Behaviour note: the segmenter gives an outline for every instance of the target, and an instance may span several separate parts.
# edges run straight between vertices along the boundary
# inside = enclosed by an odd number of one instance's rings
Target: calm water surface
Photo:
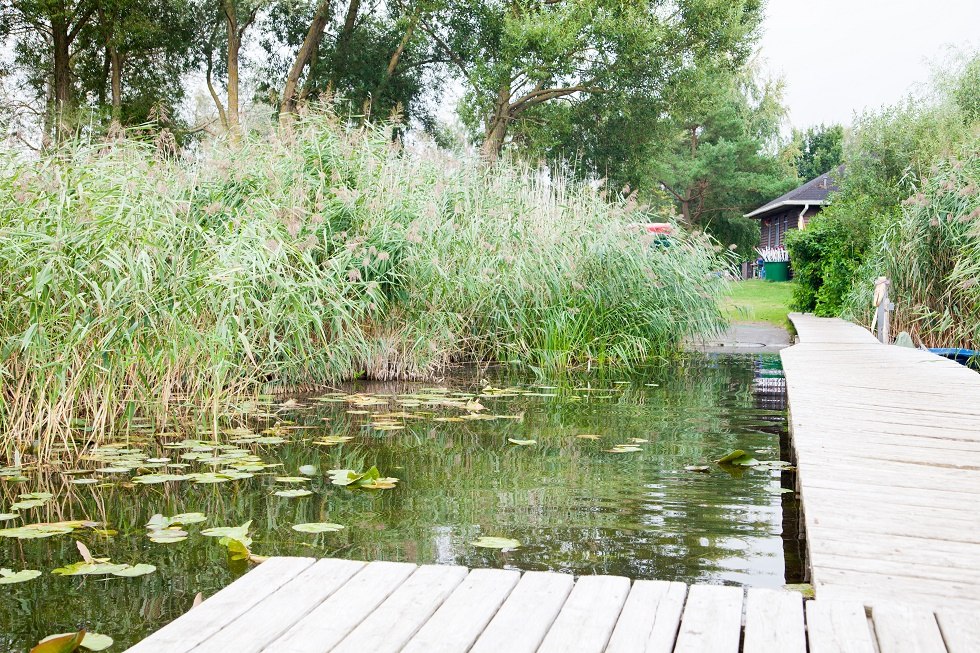
[[[95,473],[99,484],[70,484],[79,476],[27,473],[29,481],[0,483],[0,514],[24,492],[49,491],[55,498],[0,527],[73,519],[98,520],[119,533],[108,537],[86,529],[45,539],[0,539],[0,567],[42,570],[43,576],[23,584],[0,585],[0,650],[25,651],[43,636],[82,625],[114,638],[119,651],[188,610],[197,592],[210,595],[247,571],[244,563],[231,563],[216,538],[201,536],[203,528],[251,523],[252,552],[263,555],[326,556],[618,575],[696,582],[774,587],[801,580],[795,495],[779,492],[780,485],[792,487],[791,473],[760,469],[726,471],[710,462],[739,447],[762,459],[785,459],[786,418],[778,355],[693,356],[634,376],[590,374],[543,383],[502,371],[474,372],[436,384],[355,384],[258,408],[267,413],[246,423],[255,433],[279,424],[274,433],[286,441],[278,444],[237,443],[232,446],[283,466],[256,472],[253,478],[217,484],[132,484],[128,479],[140,473],[208,471],[224,468],[182,457],[190,448],[160,448],[183,440],[187,434],[137,435],[130,440],[130,458],[166,457],[191,467]],[[79,560],[75,539],[114,562],[155,564],[157,572],[137,578],[60,577],[49,570]],[[168,544],[150,542],[144,525],[153,514],[204,512],[208,521],[187,527],[187,540]],[[373,465],[399,481],[394,490],[352,490],[332,485],[324,472],[334,468],[365,469]],[[504,553],[470,545],[479,535],[519,539],[522,548]],[[292,524],[323,521],[345,525],[340,532],[312,535],[291,530]],[[306,464],[319,470],[304,484],[277,483],[276,476],[297,476]],[[303,487],[313,495],[286,499],[273,492]],[[353,438],[332,447],[313,443],[329,435]],[[81,460],[67,467],[105,469],[105,461]],[[640,449],[619,454],[606,451],[623,443]],[[685,465],[712,465],[709,473],[685,471]],[[508,438],[537,441],[529,446],[510,444]],[[241,429],[223,437],[225,444],[245,433]],[[481,392],[488,384],[499,391]]]

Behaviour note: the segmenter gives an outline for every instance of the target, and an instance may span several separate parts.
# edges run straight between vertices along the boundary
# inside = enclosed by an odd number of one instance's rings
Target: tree
[[[15,56],[18,63],[29,70],[30,79],[39,96],[44,98],[47,107],[45,132],[59,140],[66,131],[66,120],[74,105],[76,95],[71,70],[72,59],[75,53],[74,46],[83,29],[90,23],[98,7],[94,0],[0,0],[0,36],[15,38]]]
[[[670,122],[674,134],[668,147],[652,152],[646,174],[673,198],[683,222],[690,227],[706,229],[727,244],[735,243],[744,254],[757,244],[757,227],[753,222],[743,218],[743,214],[791,188],[797,183],[794,171],[779,159],[777,148],[780,124],[785,115],[781,83],[759,78],[749,69],[735,75],[716,69],[698,73],[698,92],[687,91],[683,98],[673,98]]]
[[[447,3],[442,10],[422,19],[420,25],[445,55],[468,88],[463,112],[471,127],[482,130],[482,154],[490,161],[495,160],[518,124],[525,121],[534,123],[551,114],[546,107],[560,101],[574,106],[605,94],[617,100],[641,99],[646,108],[657,102],[685,68],[701,60],[725,60],[737,68],[747,55],[760,17],[758,0],[738,0],[722,3],[712,0],[687,0],[680,2],[625,0],[614,2],[595,0],[481,0],[471,3]]]
[[[834,169],[841,165],[843,161],[843,143],[844,129],[839,123],[826,126],[822,124],[816,127],[811,127],[804,131],[794,129],[793,136],[793,146],[797,151],[795,158],[795,164],[799,178],[803,180],[809,180]]]

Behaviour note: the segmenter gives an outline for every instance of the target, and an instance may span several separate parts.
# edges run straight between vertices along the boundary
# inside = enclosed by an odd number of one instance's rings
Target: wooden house
[[[803,229],[812,217],[817,214],[828,201],[829,194],[840,189],[833,178],[842,172],[842,166],[811,180],[745,215],[745,217],[760,220],[761,233],[760,248],[775,248],[784,246],[786,232],[792,229]]]

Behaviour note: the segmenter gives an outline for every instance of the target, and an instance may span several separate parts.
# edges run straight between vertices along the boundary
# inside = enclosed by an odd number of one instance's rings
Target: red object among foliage
[[[643,226],[648,234],[661,234],[670,235],[673,231],[673,225],[669,223],[643,223]]]

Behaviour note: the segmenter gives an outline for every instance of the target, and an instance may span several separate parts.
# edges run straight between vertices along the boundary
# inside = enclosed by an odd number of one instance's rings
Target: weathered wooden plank
[[[340,642],[417,569],[415,564],[379,561],[368,564],[345,584],[295,624],[281,637],[269,644],[265,650],[271,653],[320,653],[330,650]]]
[[[520,572],[512,570],[488,569],[474,569],[407,644],[402,653],[466,653],[520,580]]]
[[[802,595],[798,593],[764,588],[751,588],[747,590],[743,649],[744,653],[806,653],[806,639],[804,621]]]
[[[880,653],[946,653],[947,650],[934,614],[930,610],[904,605],[894,604],[890,605],[875,605],[872,610],[872,619]]]
[[[526,572],[523,577],[473,646],[470,653],[535,653],[558,614],[572,588],[574,581],[572,575],[541,572]]]
[[[956,610],[941,610],[935,614],[945,643],[949,653],[974,653],[980,650],[980,620],[978,620],[976,611]]]
[[[607,653],[669,653],[673,651],[688,588],[684,583],[661,581],[638,580],[633,583],[632,588],[623,608],[606,650]]]
[[[362,653],[367,650],[376,653],[397,653],[422,626],[467,575],[466,568],[458,566],[425,565],[420,567],[377,608],[333,649],[333,653]]]
[[[806,602],[807,633],[810,653],[875,653],[875,647],[864,606],[857,602],[816,600]]]
[[[598,575],[579,578],[539,648],[537,653],[564,653],[573,650],[579,653],[602,653],[613,631],[630,589],[630,580],[624,577]]]
[[[157,631],[128,650],[134,653],[158,653],[162,651],[177,653],[188,651],[217,633],[228,623],[258,603],[315,563],[313,558],[270,558],[234,583],[223,589],[174,621]]]
[[[235,619],[228,619],[223,629],[196,647],[193,653],[225,653],[230,650],[239,653],[257,653],[283,633],[344,584],[366,565],[362,562],[339,559],[324,559],[318,561]]]
[[[693,585],[690,590],[683,614],[675,648],[675,653],[700,653],[708,651],[715,653],[737,653],[740,641],[743,592],[741,588],[719,586]]]

